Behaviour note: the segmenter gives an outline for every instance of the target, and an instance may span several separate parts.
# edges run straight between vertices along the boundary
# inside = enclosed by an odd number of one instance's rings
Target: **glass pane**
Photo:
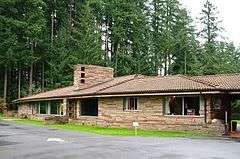
[[[128,105],[128,110],[137,110],[137,98],[128,98],[128,99],[127,105],[128,103],[127,107]]]
[[[184,97],[184,115],[200,115],[199,112],[199,107],[200,109],[199,102],[200,104],[199,100],[199,97]]]
[[[40,114],[47,114],[47,102],[40,102],[40,104],[39,109],[41,110],[39,110]]]
[[[51,107],[50,113],[53,114],[59,114],[59,112],[60,102],[58,101],[51,101],[50,105]]]
[[[172,96],[170,98],[169,96],[169,101],[170,115],[182,115],[182,97],[178,97]]]

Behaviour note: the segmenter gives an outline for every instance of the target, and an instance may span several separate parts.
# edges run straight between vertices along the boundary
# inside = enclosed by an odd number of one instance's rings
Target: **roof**
[[[197,91],[204,90],[213,90],[216,88],[215,87],[198,82],[195,81],[190,79],[185,76],[180,75],[177,75],[173,76],[166,76],[160,77],[162,76],[152,77],[141,77],[135,78],[132,80],[128,82],[117,85],[103,90],[97,93],[105,94],[118,93],[131,93],[136,92],[140,93],[157,92],[171,92],[188,91],[192,91],[199,90]]]
[[[94,85],[87,88],[83,87],[84,88],[79,88],[75,86],[70,86],[49,91],[40,93],[30,96],[18,99],[18,101],[30,101],[44,99],[50,99],[54,98],[54,99],[58,98],[74,96],[86,94],[94,94],[94,93],[103,89],[108,88],[115,85],[120,84],[129,80],[133,79],[136,76],[134,75],[128,75],[130,76],[125,76],[113,78],[112,80],[109,80],[100,84]]]
[[[240,90],[240,73],[238,74],[226,74],[214,75],[198,76],[192,77],[192,79],[194,79],[198,81],[199,82],[206,84],[211,85],[217,88],[221,88],[225,90]]]
[[[70,86],[41,93],[31,96],[19,99],[17,100],[21,102],[28,101],[35,101],[45,99],[54,99],[66,97],[75,97],[80,96],[78,97],[87,96],[102,95],[127,94],[136,93],[140,94],[148,93],[179,92],[210,91],[208,92],[215,91],[240,91],[240,74],[224,74],[220,75],[195,76],[174,75],[172,76],[153,76],[133,75],[118,77],[116,77],[111,80],[95,85],[91,86],[87,88],[78,88],[74,86]]]

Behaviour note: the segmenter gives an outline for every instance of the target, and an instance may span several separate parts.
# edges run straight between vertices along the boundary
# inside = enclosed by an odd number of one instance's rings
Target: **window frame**
[[[37,114],[42,115],[48,115],[49,111],[49,103],[46,101],[41,101],[37,103]],[[43,102],[47,103],[44,105],[46,113],[41,113],[41,103],[43,103]]]
[[[169,113],[170,113],[169,98],[170,97],[172,96],[164,96],[163,101],[163,110],[164,108],[163,115],[166,116],[170,116],[177,117],[175,116],[184,117],[204,117],[204,115],[205,114],[201,113],[201,107],[204,107],[205,110],[205,98],[203,96],[199,95],[191,95],[189,96],[177,96],[175,97],[180,97],[182,99],[181,104],[182,102],[181,106],[181,110],[182,108],[181,114],[177,115],[171,114],[166,114],[168,113],[165,111],[169,111]],[[184,113],[185,107],[185,98],[187,98],[188,97],[198,97],[199,99],[199,115],[188,115],[186,114],[185,116],[185,111]]]
[[[124,97],[123,100],[123,111],[140,111],[139,108],[139,97]],[[134,102],[134,106],[132,107],[135,109],[129,109],[129,103],[132,98]]]
[[[49,104],[48,104],[50,108],[49,114],[52,115],[61,115],[61,101],[53,101],[49,101]],[[57,108],[57,113],[55,114],[52,113],[52,109],[53,103],[52,105],[53,102],[57,105],[55,105]]]
[[[36,105],[37,107],[37,114],[40,115],[56,115],[54,116],[62,115],[61,110],[61,106],[62,104],[60,100],[59,102],[59,106],[57,108],[57,114],[53,114],[51,113],[52,105],[51,107],[51,102],[58,102],[56,101],[39,101],[39,103],[38,101]],[[46,113],[40,113],[41,102],[45,102],[46,103],[45,108],[46,106],[45,110],[46,108]]]

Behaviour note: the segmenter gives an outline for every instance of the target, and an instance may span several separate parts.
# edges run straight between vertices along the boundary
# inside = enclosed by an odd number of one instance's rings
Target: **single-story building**
[[[228,111],[228,123],[231,117],[231,102],[240,98],[240,74],[226,74],[218,75],[196,76],[175,75],[171,76],[154,76],[132,75],[117,77],[113,77],[113,69],[108,67],[103,67],[91,65],[83,65],[79,64],[74,67],[74,85],[41,93],[35,95],[22,98],[17,100],[18,104],[18,115],[26,115],[31,118],[38,118],[42,119],[48,116],[67,116],[71,122],[109,127],[132,127],[132,122],[138,122],[140,128],[145,129],[170,130],[192,130],[211,131],[221,133],[224,131],[225,112]]]

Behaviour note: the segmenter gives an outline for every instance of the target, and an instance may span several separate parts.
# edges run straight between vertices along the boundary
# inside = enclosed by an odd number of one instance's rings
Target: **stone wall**
[[[134,111],[127,111],[123,110],[123,97],[105,98],[99,98],[99,108],[98,117],[79,116],[77,120],[73,120],[72,122],[77,122],[81,124],[96,125],[106,127],[132,128],[132,122],[139,122],[139,128],[142,129],[167,130],[176,130],[183,131],[192,130],[204,132],[211,132],[211,134],[215,134],[220,135],[224,132],[224,128],[223,124],[211,124],[210,113],[211,115],[210,108],[210,102],[208,102],[209,98],[207,96],[207,103],[206,101],[208,111],[207,112],[208,119],[206,124],[204,116],[197,116],[193,117],[187,116],[178,116],[164,115],[163,110],[163,101],[161,96],[153,96],[151,97],[139,97],[138,110]]]
[[[198,117],[192,118],[194,117],[178,116],[165,116],[163,113],[163,101],[161,96],[154,96],[150,97],[140,97],[139,100],[138,110],[134,111],[127,111],[123,110],[123,99],[122,97],[116,98],[103,98],[99,99],[99,115],[98,119],[101,121],[104,126],[123,127],[132,127],[132,122],[136,121],[140,123],[140,128],[149,129],[156,129],[163,130],[168,128],[168,127],[172,129],[173,127],[175,130],[176,125],[197,125],[204,124],[204,117]]]
[[[139,128],[142,129],[167,130],[179,130],[183,131],[188,130],[194,130],[204,132],[211,132],[212,134],[216,134],[221,135],[224,130],[224,125],[219,123],[215,124],[211,124],[211,110],[210,99],[208,96],[206,101],[207,109],[207,122],[206,124],[204,116],[196,116],[192,117],[188,116],[178,116],[164,115],[163,108],[163,96],[147,96],[145,97],[138,97],[138,110],[134,111],[130,110],[130,111],[123,110],[123,97],[117,97],[99,98],[98,105],[98,116],[78,116],[77,119],[71,119],[70,122],[77,123],[84,125],[95,125],[105,127],[132,128],[132,122],[139,122]],[[36,114],[36,109],[30,104],[22,104],[19,108],[19,114],[27,114],[31,118],[44,119],[44,117],[51,115],[40,115]],[[78,103],[80,107],[80,103],[78,102]]]
[[[89,86],[94,85],[99,83],[104,82],[107,80],[113,79],[113,69],[109,67],[105,67],[90,65],[83,65],[79,64],[81,65],[76,65],[74,69],[74,85],[80,88],[89,87]]]
[[[44,120],[46,116],[47,117],[50,116],[55,116],[53,115],[41,115],[37,113],[37,109],[36,105],[35,105],[32,103],[21,103],[18,107],[18,117],[23,118],[35,119]]]

